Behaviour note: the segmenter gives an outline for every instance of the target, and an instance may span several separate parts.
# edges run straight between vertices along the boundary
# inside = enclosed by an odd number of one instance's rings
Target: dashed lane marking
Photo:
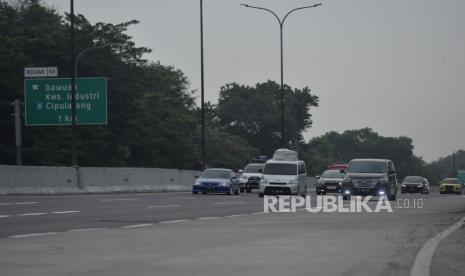
[[[105,202],[120,201],[137,201],[140,199],[132,198],[116,198],[112,199],[102,199],[101,202]]]
[[[201,217],[196,220],[205,220],[218,219],[222,217],[218,217],[212,216],[214,217]]]
[[[169,208],[176,207],[180,207],[183,205],[174,204],[176,205],[164,205],[152,206],[147,207],[149,208]]]
[[[48,213],[37,212],[39,213],[29,213],[19,214],[16,216],[36,216],[41,215],[45,215]]]
[[[58,234],[58,232],[46,232],[44,233],[37,233],[25,234],[17,235],[9,236],[12,238],[24,238],[31,237],[44,236]]]
[[[95,231],[102,230],[106,230],[109,228],[83,228],[81,229],[77,229],[67,230],[70,232],[80,232]]]
[[[2,202],[4,203],[0,203],[0,206],[13,205],[26,205],[37,204],[40,202]]]
[[[231,215],[225,216],[225,218],[229,218],[240,217],[248,215],[249,214],[238,214],[234,215]]]
[[[243,204],[246,202],[216,202],[212,204],[216,205],[220,205],[235,204]]]
[[[137,228],[144,227],[153,226],[156,224],[152,223],[148,223],[144,224],[140,224],[132,225],[123,226],[120,228]]]
[[[73,213],[77,213],[81,211],[70,210],[72,211],[60,211],[50,212],[53,214],[64,214]]]
[[[158,222],[161,224],[177,223],[182,222],[190,222],[191,220],[186,219],[182,219],[180,220],[176,220],[164,221]]]

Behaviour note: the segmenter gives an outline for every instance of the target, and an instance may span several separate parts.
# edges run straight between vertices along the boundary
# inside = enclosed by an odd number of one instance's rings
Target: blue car
[[[224,193],[228,195],[235,194],[233,195],[238,195],[240,190],[239,181],[235,174],[232,170],[228,169],[214,168],[204,170],[202,174],[196,180],[193,185],[192,194],[198,194],[199,192],[203,194],[212,193]]]

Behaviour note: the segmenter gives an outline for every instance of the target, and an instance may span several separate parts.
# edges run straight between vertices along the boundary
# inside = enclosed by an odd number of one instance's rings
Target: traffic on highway
[[[0,276],[153,276],[379,276],[465,276],[465,130],[463,126],[465,94],[465,1],[401,1],[216,0],[138,1],[0,0]]]

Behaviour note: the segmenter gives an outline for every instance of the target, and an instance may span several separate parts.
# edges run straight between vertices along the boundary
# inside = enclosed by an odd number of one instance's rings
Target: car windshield
[[[244,170],[244,173],[260,173],[260,170],[262,170],[264,166],[263,164],[250,164],[249,166],[248,164]]]
[[[405,178],[404,181],[405,182],[409,182],[420,183],[424,181],[423,178],[419,177],[411,176],[409,176]]]
[[[386,166],[384,162],[368,161],[356,161],[350,163],[347,171],[350,173],[384,173],[386,170]]]
[[[441,182],[447,184],[456,184],[460,182],[456,179],[445,179]]]
[[[344,174],[339,171],[341,170],[326,170],[326,171],[322,173],[321,178],[343,178],[344,176]]]
[[[272,175],[297,175],[297,164],[281,163],[267,163],[264,168],[263,173],[263,174]]]
[[[228,171],[222,170],[206,170],[202,173],[201,178],[219,178],[228,179],[230,178],[230,174]]]

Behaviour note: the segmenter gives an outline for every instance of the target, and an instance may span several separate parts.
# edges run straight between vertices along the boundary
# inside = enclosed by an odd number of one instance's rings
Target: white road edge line
[[[171,198],[175,200],[178,199],[193,199],[197,197],[189,196],[191,197],[177,197]]]
[[[182,220],[174,220],[168,221],[164,221],[158,222],[161,224],[175,223],[182,222],[188,222],[192,220],[184,219],[180,219]]]
[[[0,218],[4,218],[11,217],[11,215],[0,215]]]
[[[58,234],[58,232],[47,232],[43,233],[35,233],[27,234],[17,235],[9,236],[12,238],[25,238],[29,237],[44,236],[49,235]]]
[[[106,230],[109,228],[83,228],[81,229],[77,229],[67,230],[70,232],[80,232],[93,231],[102,230]]]
[[[132,225],[123,226],[120,228],[135,228],[144,227],[153,226],[156,224],[152,223],[148,223],[144,224],[140,224]]]
[[[258,215],[266,213],[264,212],[257,212],[253,213],[249,213],[252,215]]]
[[[34,216],[41,215],[45,215],[48,213],[44,213],[40,212],[42,213],[29,213],[19,214],[16,216]]]
[[[180,207],[183,205],[159,205],[157,206],[150,206],[147,208],[169,208],[176,207]]]
[[[40,202],[18,202],[13,204],[22,205],[28,205],[33,204],[37,204]]]
[[[440,242],[446,238],[450,234],[457,230],[465,224],[465,216],[461,220],[455,223],[436,235],[425,243],[420,250],[417,255],[414,263],[411,270],[410,275],[413,276],[430,276],[430,271],[432,259],[435,251]]]
[[[50,213],[57,214],[62,214],[73,213],[77,213],[81,211],[77,211],[73,210],[71,211],[58,211],[52,212]]]

